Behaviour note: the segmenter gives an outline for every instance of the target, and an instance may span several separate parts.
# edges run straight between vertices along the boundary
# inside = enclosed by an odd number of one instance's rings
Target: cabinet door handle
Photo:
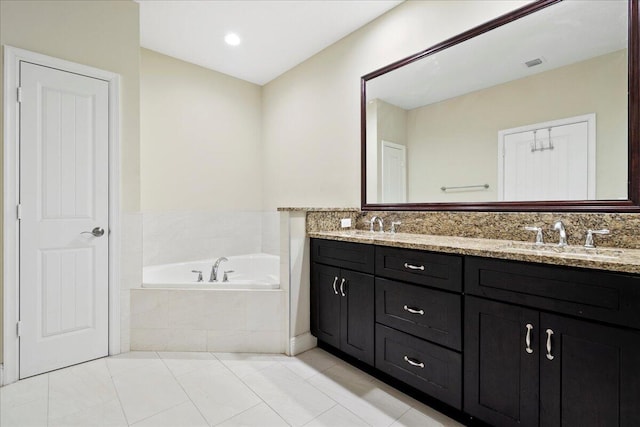
[[[342,297],[345,297],[346,295],[344,291],[344,287],[346,280],[347,279],[342,278],[340,285],[340,292]]]
[[[425,314],[424,310],[415,308],[409,307],[406,305],[403,306],[404,310],[410,312],[408,313],[424,315]]]
[[[547,329],[546,332],[547,336],[546,347],[547,352],[546,356],[548,360],[552,360],[555,358],[554,357],[551,353],[552,349],[552,345],[551,338],[554,333],[552,329]]]
[[[338,278],[339,277],[335,276],[332,287],[333,287],[333,290],[336,295],[338,294],[338,292],[336,288],[336,285]]]
[[[529,323],[525,325],[527,330],[525,340],[526,344],[526,348],[525,349],[528,354],[532,354],[533,353],[533,349],[531,347],[531,332],[533,328],[532,324]]]
[[[415,270],[419,270],[424,271],[425,269],[424,265],[422,265],[418,266],[406,263],[404,263],[404,267],[408,269]]]
[[[424,363],[420,362],[415,359],[409,358],[406,354],[404,357],[404,361],[406,362],[412,366],[423,368],[425,367]]]

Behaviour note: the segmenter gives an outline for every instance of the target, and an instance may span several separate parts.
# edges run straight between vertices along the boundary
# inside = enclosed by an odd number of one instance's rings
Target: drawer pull
[[[419,270],[424,271],[425,269],[424,265],[422,265],[418,266],[406,263],[404,263],[404,267],[413,270]]]
[[[335,276],[332,287],[333,287],[333,290],[336,295],[338,294],[338,292],[336,288],[336,285],[338,278],[339,277]]]
[[[527,325],[526,323],[526,329],[527,329],[525,341],[526,343],[526,347],[525,349],[528,354],[532,354],[533,353],[533,349],[531,347],[531,332],[533,328],[533,324],[528,323]]]
[[[346,280],[347,279],[342,278],[340,285],[340,292],[342,297],[345,297],[346,295],[344,291],[344,287]]]
[[[548,360],[553,360],[554,356],[551,354],[552,348],[551,338],[554,333],[552,329],[547,329],[546,332],[547,336],[546,347],[547,352],[546,356]]]
[[[406,305],[403,306],[404,310],[410,312],[408,313],[424,315],[425,314],[424,310],[420,309],[413,308]]]
[[[406,354],[404,357],[404,361],[406,362],[412,366],[423,368],[425,367],[424,363],[420,362],[415,359],[409,358]]]

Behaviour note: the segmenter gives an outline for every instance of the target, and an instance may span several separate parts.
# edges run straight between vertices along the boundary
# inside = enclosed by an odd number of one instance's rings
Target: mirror
[[[410,57],[362,77],[362,209],[437,210],[538,210],[639,211],[640,177],[637,170],[639,140],[638,105],[638,0],[573,1],[543,0],[529,5]]]

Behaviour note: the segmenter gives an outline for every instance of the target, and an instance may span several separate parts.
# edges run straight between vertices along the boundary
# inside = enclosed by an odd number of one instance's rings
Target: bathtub
[[[279,284],[280,257],[266,254],[250,254],[239,256],[227,256],[228,260],[220,265],[218,275],[220,281],[212,283],[208,281],[214,259],[145,267],[143,271],[142,288],[132,289],[130,295],[130,334],[131,350],[281,353],[285,351],[288,319],[287,315],[286,294]],[[197,283],[197,275],[192,270],[201,270],[205,281]],[[228,274],[229,282],[222,282],[224,271],[234,270]]]
[[[201,289],[230,290],[279,289],[279,256],[264,254],[248,254],[250,255],[228,256],[228,261],[224,261],[219,265],[217,282],[208,282],[214,261],[213,259],[198,261],[186,262],[144,267],[143,272],[143,288],[178,288]],[[198,282],[198,273],[192,272],[201,270],[204,281]],[[228,282],[222,281],[225,271],[234,271],[228,273]]]

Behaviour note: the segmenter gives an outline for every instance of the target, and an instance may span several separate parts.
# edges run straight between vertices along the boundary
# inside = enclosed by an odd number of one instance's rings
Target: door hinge
[[[17,87],[17,102],[20,103],[22,102],[22,89],[21,87]]]
[[[20,220],[22,219],[22,208],[21,204],[18,204],[16,209],[17,219]]]
[[[20,337],[22,333],[22,322],[18,320],[16,330],[18,338],[19,337]]]

